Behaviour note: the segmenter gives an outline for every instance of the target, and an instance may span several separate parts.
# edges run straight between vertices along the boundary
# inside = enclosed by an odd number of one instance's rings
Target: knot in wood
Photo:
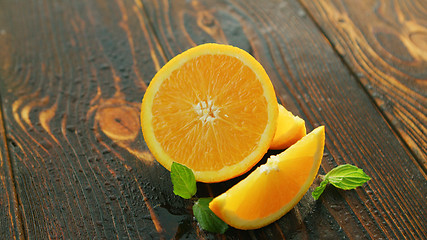
[[[135,108],[130,106],[122,105],[117,105],[113,106],[107,106],[100,109],[97,113],[96,118],[100,128],[109,138],[120,141],[125,140],[134,140],[137,136],[139,132],[139,111]]]
[[[215,17],[213,15],[206,11],[203,11],[198,13],[198,21],[202,28],[203,26],[211,28],[215,26],[216,24]]]

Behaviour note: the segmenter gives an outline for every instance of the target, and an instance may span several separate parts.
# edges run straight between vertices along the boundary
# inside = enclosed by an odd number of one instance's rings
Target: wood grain
[[[0,90],[0,239],[22,239],[25,237],[20,214],[20,208],[17,195],[17,191],[14,180],[12,167],[13,163],[10,157],[7,142],[7,135],[4,117],[3,105],[6,100]],[[4,70],[11,67],[11,63],[9,62],[11,55],[11,49],[7,48],[7,43],[12,39],[7,35],[3,25],[7,20],[5,17],[5,9],[0,7],[0,89],[4,89]]]
[[[9,154],[7,144],[6,132],[4,126],[2,107],[0,103],[0,217],[1,215],[0,222],[0,239],[24,239],[23,229],[20,217],[19,206],[16,190],[13,177],[12,168],[12,163]],[[1,94],[0,97],[1,100]]]
[[[339,55],[343,58],[360,80],[361,83],[387,117],[389,123],[393,126],[415,155],[426,172],[427,169],[427,22],[427,2],[423,0],[399,1],[381,1],[377,0],[361,1],[342,0],[312,1],[302,0],[304,6],[308,9]]]
[[[212,3],[197,1],[144,1],[144,5],[167,58],[182,50],[201,43],[214,41],[236,45],[252,53],[265,67],[273,81],[280,100],[290,109],[308,121],[309,129],[321,124],[327,125],[327,150],[322,167],[326,172],[338,164],[351,163],[364,169],[373,179],[366,187],[355,191],[345,192],[329,189],[321,201],[321,205],[326,211],[312,219],[304,215],[299,236],[319,237],[326,228],[341,229],[330,234],[356,239],[363,238],[412,238],[416,239],[425,238],[425,220],[427,215],[424,207],[426,191],[426,176],[411,153],[396,136],[396,133],[355,77],[330,46],[327,40],[311,21],[304,9],[297,3],[281,1],[260,2],[254,1],[219,1]],[[285,222],[298,222],[298,212],[310,210],[310,205],[303,202],[290,213],[276,223],[283,226]],[[287,230],[281,233],[287,238],[294,236]],[[333,219],[329,226],[323,225],[328,219]]]

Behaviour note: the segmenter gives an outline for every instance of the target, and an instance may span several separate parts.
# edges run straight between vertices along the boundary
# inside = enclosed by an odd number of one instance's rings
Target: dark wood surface
[[[22,229],[21,220],[19,214],[18,204],[17,200],[16,189],[14,183],[10,156],[9,156],[5,131],[3,118],[0,115],[0,167],[1,165],[0,172],[0,224],[1,228],[0,237],[3,239],[15,238],[19,238],[22,234]],[[2,109],[0,104],[0,106],[0,112]]]
[[[322,1],[255,1],[234,0],[208,1],[89,0],[85,1],[18,0],[0,2],[0,227],[0,239],[93,239],[180,239],[427,239],[427,206],[426,156],[427,4],[424,0],[394,1]],[[326,125],[326,148],[320,172],[324,173],[339,164],[350,163],[363,168],[373,179],[357,190],[343,191],[328,187],[317,202],[309,195],[316,183],[297,206],[277,222],[258,230],[248,231],[229,229],[224,236],[201,231],[191,215],[191,202],[174,196],[168,172],[156,162],[143,141],[139,123],[140,103],[146,87],[158,69],[174,56],[191,47],[206,42],[215,42],[231,44],[246,50],[262,63],[274,84],[279,101],[306,121],[308,131],[319,125]],[[198,185],[199,196],[216,196],[239,180],[235,179],[224,183]]]
[[[427,76],[427,4],[424,0],[404,1],[366,1],[362,3],[350,0],[342,1],[316,1],[302,0],[304,5],[312,15],[320,28],[328,38],[337,53],[356,75],[361,83],[392,126],[402,138],[415,155],[424,169],[427,170],[427,140],[425,136],[427,119],[427,100],[426,96]]]

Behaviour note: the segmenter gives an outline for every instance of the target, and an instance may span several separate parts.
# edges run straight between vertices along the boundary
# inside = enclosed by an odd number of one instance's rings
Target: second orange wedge
[[[299,117],[294,115],[283,106],[280,103],[278,107],[279,109],[279,115],[278,115],[276,132],[272,142],[270,145],[270,149],[275,150],[285,149],[289,147],[307,134],[306,133],[305,121]]]
[[[325,139],[325,134],[324,127],[322,126],[315,129],[285,151],[268,159],[266,164],[262,165],[255,170],[247,177],[224,193],[211,201],[209,207],[216,215],[229,225],[239,229],[256,229],[267,225],[277,220],[293,208],[300,200],[307,191],[314,180],[316,176],[322,159]]]

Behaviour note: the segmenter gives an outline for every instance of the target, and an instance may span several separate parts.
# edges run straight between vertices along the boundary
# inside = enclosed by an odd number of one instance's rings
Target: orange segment
[[[278,110],[279,108],[278,123],[277,128],[272,142],[270,145],[270,149],[275,150],[283,149],[287,148],[293,144],[306,135],[305,121],[299,117],[294,115],[280,104],[279,103]]]
[[[276,128],[278,111],[274,89],[264,69],[250,54],[238,48],[226,45],[214,44],[205,44],[193,48],[173,58],[155,75],[145,93],[142,104],[141,121],[144,138],[150,150],[159,162],[169,170],[173,161],[183,164],[192,169],[197,181],[208,182],[219,182],[235,177],[244,173],[256,164],[268,150]]]
[[[322,126],[317,128],[286,150],[276,156],[272,156],[268,159],[266,164],[262,165],[255,170],[247,177],[224,193],[212,200],[209,207],[216,215],[229,225],[239,229],[256,229],[267,225],[275,221],[284,215],[296,205],[307,191],[317,174],[323,155],[325,136],[324,127]]]

